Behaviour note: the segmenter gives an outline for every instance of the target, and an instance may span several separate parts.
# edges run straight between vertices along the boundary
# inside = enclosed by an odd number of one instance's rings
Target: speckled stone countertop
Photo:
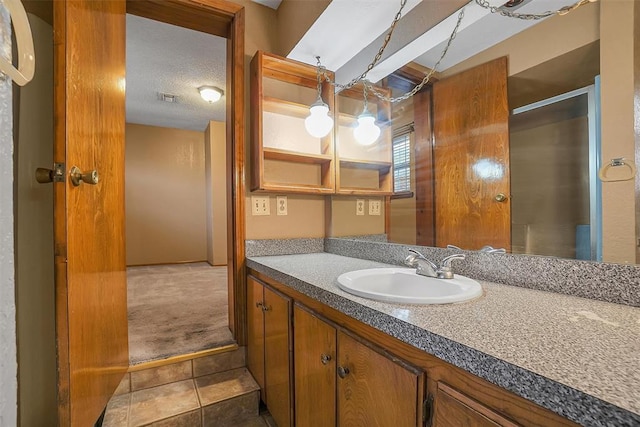
[[[246,266],[373,327],[585,426],[640,426],[640,308],[482,281],[484,296],[466,303],[424,306],[384,303],[358,297],[345,292],[337,287],[337,277],[342,273],[361,269],[393,266],[377,262],[326,253],[249,257]]]

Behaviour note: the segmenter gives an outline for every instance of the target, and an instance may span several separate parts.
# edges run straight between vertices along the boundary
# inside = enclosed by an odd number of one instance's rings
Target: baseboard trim
[[[128,372],[134,372],[149,369],[181,362],[188,360],[205,357],[236,350],[239,348],[237,342],[232,344],[226,345],[218,348],[205,350],[197,352],[179,355],[165,359],[146,362],[129,366]]]

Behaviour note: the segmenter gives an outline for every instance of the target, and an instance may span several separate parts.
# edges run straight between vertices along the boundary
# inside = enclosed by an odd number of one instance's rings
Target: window
[[[394,183],[394,193],[407,192],[411,191],[410,150],[410,132],[405,132],[394,137],[393,142],[393,161]]]

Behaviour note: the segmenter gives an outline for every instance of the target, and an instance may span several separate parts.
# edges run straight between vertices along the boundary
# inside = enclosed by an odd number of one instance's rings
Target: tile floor
[[[265,427],[271,424],[269,415],[259,416],[259,387],[245,366],[245,348],[240,348],[233,351],[128,373],[108,405],[103,427],[174,426],[180,427],[213,426],[221,426]]]
[[[232,343],[233,339],[228,327],[227,272],[226,267],[212,267],[206,263],[191,263],[154,266],[131,267],[127,268],[130,365],[134,365],[147,361],[164,359],[172,356],[191,353]]]

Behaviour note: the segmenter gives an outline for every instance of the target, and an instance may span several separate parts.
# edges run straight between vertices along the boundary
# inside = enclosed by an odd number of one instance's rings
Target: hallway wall
[[[4,81],[0,80],[0,345],[0,425],[5,426],[17,425],[17,378],[14,281],[13,212],[13,164],[12,151],[13,145],[12,84],[10,78]],[[0,3],[0,55],[6,58],[11,58],[11,45],[10,18],[4,6]]]
[[[203,261],[207,260],[204,132],[190,131],[126,123],[125,181],[126,237],[127,265],[137,265]]]

